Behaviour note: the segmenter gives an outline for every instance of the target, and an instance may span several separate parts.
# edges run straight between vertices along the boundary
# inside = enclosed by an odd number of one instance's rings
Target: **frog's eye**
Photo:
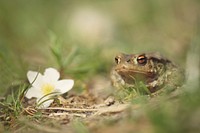
[[[116,64],[119,64],[121,60],[122,59],[118,56],[114,58],[116,59],[115,60]]]
[[[137,62],[141,65],[145,65],[147,63],[147,59],[145,55],[140,55],[139,57],[138,55]]]

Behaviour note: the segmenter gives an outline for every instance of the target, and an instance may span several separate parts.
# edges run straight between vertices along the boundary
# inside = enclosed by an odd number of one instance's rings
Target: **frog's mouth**
[[[144,83],[148,83],[154,81],[156,78],[157,80],[157,75],[155,73],[151,72],[141,71],[129,69],[130,70],[124,69],[116,69],[116,71],[126,83],[132,84],[138,81],[143,81]]]

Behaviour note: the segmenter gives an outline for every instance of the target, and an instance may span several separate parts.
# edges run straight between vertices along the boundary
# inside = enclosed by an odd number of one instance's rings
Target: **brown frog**
[[[151,93],[155,92],[160,89],[166,86],[170,87],[171,88],[176,88],[181,85],[184,80],[184,75],[182,69],[178,68],[175,64],[166,58],[162,57],[159,53],[152,53],[132,54],[125,54],[121,53],[115,57],[116,66],[112,69],[111,74],[111,78],[112,82],[115,87],[128,86],[134,87],[138,82],[142,81],[146,86]]]

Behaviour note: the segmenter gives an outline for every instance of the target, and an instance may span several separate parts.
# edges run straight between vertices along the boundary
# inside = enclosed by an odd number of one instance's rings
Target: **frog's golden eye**
[[[137,62],[141,65],[145,65],[147,63],[147,59],[145,55],[140,55],[139,57],[138,55]]]
[[[116,64],[119,64],[121,62],[121,58],[118,56],[116,56],[115,59]]]

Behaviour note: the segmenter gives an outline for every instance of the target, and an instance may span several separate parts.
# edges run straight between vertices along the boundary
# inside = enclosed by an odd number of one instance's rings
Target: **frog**
[[[121,53],[117,54],[115,58],[114,59],[116,64],[112,69],[110,74],[112,85],[117,88],[126,87],[136,87],[136,85],[140,82],[142,82],[150,93],[154,93],[163,88],[169,88],[173,90],[179,87],[183,84],[185,78],[184,74],[184,70],[175,64],[175,63],[163,56],[158,52],[151,52],[153,53],[149,53],[129,54]]]

